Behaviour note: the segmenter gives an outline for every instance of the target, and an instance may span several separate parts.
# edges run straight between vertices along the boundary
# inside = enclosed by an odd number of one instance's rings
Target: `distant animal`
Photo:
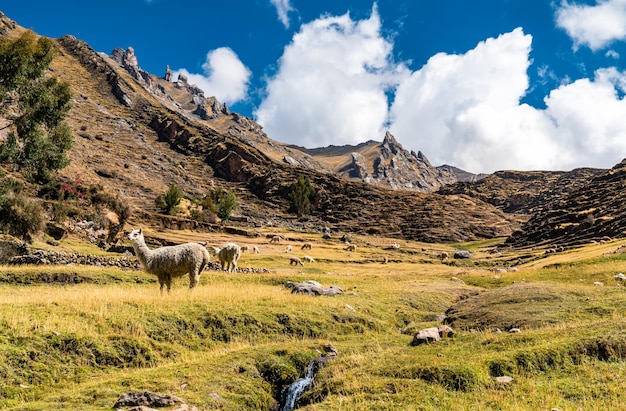
[[[442,262],[443,261],[447,261],[449,257],[449,254],[447,252],[443,251],[444,252],[441,252],[439,256]]]
[[[302,250],[309,249],[309,250],[312,249],[312,243],[310,242],[305,242],[301,247]]]
[[[280,242],[282,239],[282,237],[278,235],[276,235],[272,237],[269,242],[272,243],[280,243]]]
[[[248,251],[249,251],[250,247],[247,245],[242,245],[241,247],[240,245],[241,252],[244,253]]]
[[[399,243],[395,242],[392,244],[392,248],[396,249],[400,249],[401,247]]]
[[[188,273],[190,280],[189,288],[193,289],[199,281],[201,273],[211,259],[208,251],[203,245],[194,242],[171,246],[166,246],[150,250],[146,244],[142,228],[132,230],[128,236],[132,243],[136,255],[146,272],[157,276],[162,294],[165,287],[170,293],[173,278],[180,277]]]
[[[241,247],[234,243],[227,243],[222,247],[217,249],[217,256],[220,262],[222,269],[229,272],[236,271],[237,267],[237,262],[241,255]]]
[[[300,258],[296,257],[291,257],[290,260],[290,265],[304,265]]]
[[[384,255],[382,261],[383,264],[387,264],[388,262],[388,256],[386,255]]]
[[[349,251],[356,252],[357,250],[357,245],[355,244],[348,244],[347,247],[344,248],[344,250]]]
[[[303,255],[303,260],[307,262],[311,263],[315,262],[314,258],[310,256],[306,255],[304,257]]]
[[[253,246],[253,253],[258,254],[260,253],[260,251],[258,247],[259,246],[254,245],[256,246]]]
[[[292,251],[292,245],[291,247],[290,245],[286,247],[285,252],[287,253],[291,253]]]

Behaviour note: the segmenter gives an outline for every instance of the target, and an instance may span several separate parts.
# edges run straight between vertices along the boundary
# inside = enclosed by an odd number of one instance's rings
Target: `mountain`
[[[623,237],[626,233],[626,211],[623,206],[626,201],[626,194],[624,190],[626,183],[626,159],[611,169],[603,172],[590,179],[587,183],[577,187],[573,187],[569,193],[552,201],[538,211],[523,225],[522,229],[516,232],[508,239],[507,243],[517,247],[538,246],[564,246],[619,237]]]
[[[437,193],[446,195],[453,194],[465,194],[491,204],[507,213],[517,213],[527,215],[532,215],[548,204],[564,197],[586,185],[592,179],[606,172],[606,169],[580,168],[568,172],[560,171],[498,171],[483,178],[478,181],[458,182],[440,188]]]
[[[72,163],[60,173],[61,181],[81,183],[118,196],[135,210],[129,223],[170,227],[223,228],[187,219],[163,215],[154,200],[166,192],[171,184],[176,184],[190,199],[203,197],[211,188],[222,187],[235,193],[238,204],[233,223],[252,233],[259,227],[280,226],[296,229],[371,234],[432,242],[464,241],[507,236],[520,227],[518,221],[489,204],[465,195],[440,195],[408,190],[393,190],[382,184],[375,185],[343,177],[316,157],[271,139],[252,119],[230,111],[227,107],[187,82],[184,77],[174,80],[166,69],[163,77],[148,73],[140,68],[133,50],[115,50],[109,55],[99,54],[83,41],[67,35],[53,41],[59,52],[51,66],[51,74],[69,83],[73,94],[72,107],[66,118],[74,134],[74,145],[69,154]],[[307,176],[318,191],[311,215],[299,218],[288,212],[292,184],[302,175]],[[387,157],[381,154],[385,163],[376,170],[391,169],[400,162],[400,149],[389,134],[384,143]],[[14,36],[24,29],[1,15],[3,36]],[[428,165],[424,157],[401,154],[416,167]],[[414,177],[387,179],[403,185]],[[424,177],[422,185],[436,187]],[[436,170],[431,176],[441,176]],[[86,213],[77,213],[82,219]]]

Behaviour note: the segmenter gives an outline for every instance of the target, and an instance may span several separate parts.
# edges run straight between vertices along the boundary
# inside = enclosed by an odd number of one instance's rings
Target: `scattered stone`
[[[597,281],[593,283],[593,285],[600,286],[604,286],[604,283],[599,281]]]
[[[184,402],[181,398],[167,394],[157,394],[145,391],[143,392],[130,392],[122,394],[113,407],[116,408],[122,406],[137,406],[160,407],[172,406]]]
[[[470,251],[464,250],[460,250],[456,252],[455,252],[453,256],[453,258],[458,259],[468,259],[472,257],[472,253]]]
[[[497,383],[506,384],[511,383],[513,380],[513,378],[509,376],[499,376],[494,378]]]
[[[511,328],[510,330],[509,328],[509,333],[519,333],[522,331],[518,328]]]
[[[625,281],[626,279],[626,275],[623,274],[623,273],[619,273],[617,274],[613,277],[617,280]]]
[[[333,285],[327,288],[325,288],[319,283],[313,280],[308,280],[301,283],[296,283],[289,281],[285,284],[287,288],[292,288],[292,293],[306,294],[313,295],[322,295],[333,296],[337,294],[343,294],[343,291],[340,287]]]

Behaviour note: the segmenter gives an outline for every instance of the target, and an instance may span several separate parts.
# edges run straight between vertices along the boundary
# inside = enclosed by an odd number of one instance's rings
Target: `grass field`
[[[626,401],[623,384],[626,379],[626,290],[614,275],[626,271],[626,254],[615,253],[626,241],[599,243],[547,255],[544,250],[494,250],[502,241],[438,245],[401,241],[399,250],[391,247],[393,239],[357,237],[358,251],[348,253],[339,239],[323,241],[318,234],[289,232],[282,244],[269,244],[266,238],[228,238],[188,232],[159,233],[175,242],[205,240],[218,246],[227,240],[260,247],[261,254],[244,253],[239,265],[244,268],[268,268],[268,272],[203,272],[200,285],[190,293],[187,278],[176,279],[172,294],[160,295],[156,279],[143,271],[83,266],[0,266],[0,410],[109,410],[123,392],[142,391],[176,395],[200,410],[269,410],[275,407],[281,388],[301,377],[307,365],[328,342],[336,347],[339,354],[320,371],[312,388],[304,393],[297,404],[300,410],[599,410],[620,409]],[[428,345],[410,346],[414,334],[421,329],[441,324],[437,317],[446,313],[456,336]],[[307,280],[341,287],[345,293],[331,297],[292,294],[284,283]],[[305,252],[317,261],[297,267],[289,265],[289,255],[304,256],[300,246],[304,241],[313,241],[313,249]],[[73,283],[42,283],[40,273],[72,273]],[[442,250],[452,254],[460,248],[473,251],[472,259],[440,261]],[[84,244],[66,240],[58,248],[96,253]],[[512,376],[511,383],[497,383],[495,376]],[[292,245],[293,254],[284,253],[286,245]],[[516,326],[520,333],[506,332]]]

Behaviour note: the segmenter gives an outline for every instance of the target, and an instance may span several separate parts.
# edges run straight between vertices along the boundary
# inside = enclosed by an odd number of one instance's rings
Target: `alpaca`
[[[350,251],[356,252],[357,250],[357,245],[355,244],[348,244],[347,247],[343,248],[345,249],[343,250]]]
[[[296,257],[291,257],[290,260],[290,265],[304,265],[300,258]]]
[[[307,262],[311,263],[315,262],[314,258],[310,256],[306,255],[304,257],[303,255],[303,260]]]
[[[237,262],[241,255],[241,247],[234,243],[227,243],[222,247],[218,249],[216,253],[221,265],[222,270],[226,270],[229,272],[236,271],[237,267]]]
[[[291,253],[292,251],[292,246],[290,245],[288,245],[285,250],[286,253]]]
[[[259,246],[254,245],[256,246],[253,246],[253,253],[258,254],[260,253],[260,251],[258,247]]]
[[[193,289],[199,281],[200,276],[203,270],[210,261],[210,256],[208,251],[203,245],[196,243],[187,243],[178,245],[161,247],[152,250],[147,247],[142,230],[141,228],[132,230],[128,237],[132,242],[135,254],[141,263],[145,271],[149,273],[157,276],[160,286],[161,294],[165,286],[169,294],[171,290],[172,279],[182,276],[189,272],[190,283],[189,288]]]
[[[280,242],[282,239],[282,237],[278,235],[273,236],[270,240],[270,243],[280,243]]]
[[[312,249],[312,243],[310,242],[306,242],[301,246],[301,250],[308,249]]]

